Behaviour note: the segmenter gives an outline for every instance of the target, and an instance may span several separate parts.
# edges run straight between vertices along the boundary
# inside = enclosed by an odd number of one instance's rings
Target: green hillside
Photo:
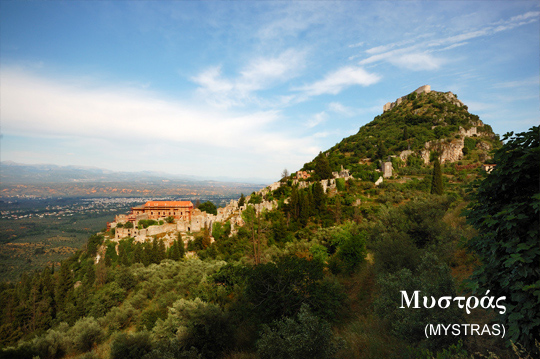
[[[342,166],[350,171],[354,178],[371,179],[366,172],[380,167],[379,161],[386,161],[389,155],[398,157],[404,151],[409,150],[413,153],[404,161],[403,166],[413,166],[421,164],[421,152],[426,149],[425,144],[430,141],[433,145],[430,152],[436,152],[438,146],[442,149],[453,141],[464,139],[463,162],[466,163],[486,160],[489,149],[500,147],[500,142],[490,126],[482,122],[478,116],[468,112],[468,107],[460,102],[454,94],[433,91],[419,94],[415,92],[403,97],[400,104],[378,116],[372,121],[359,129],[358,133],[346,138],[325,152],[328,157],[330,165],[333,171],[339,171]],[[464,136],[460,133],[460,129],[467,131],[474,127],[478,130],[475,136]],[[315,161],[304,164],[303,170],[315,170]]]
[[[228,216],[197,232],[175,232],[171,242],[161,233],[150,239],[114,238],[115,227],[91,236],[83,248],[58,265],[24,273],[19,282],[0,283],[0,358],[156,359],[161,358],[290,359],[338,358],[455,359],[492,358],[531,358],[540,356],[535,340],[540,340],[540,281],[538,235],[540,208],[538,127],[506,139],[502,146],[495,134],[452,96],[434,92],[418,96],[412,95],[303,167],[308,173],[286,175],[280,182],[244,197],[230,212],[240,215],[240,223]],[[402,289],[411,295],[420,290],[420,304],[431,298],[467,298],[467,305],[476,303],[471,311],[451,299],[448,306],[426,304],[418,308],[400,308]],[[425,336],[428,324],[458,326],[458,334]],[[377,169],[390,155],[395,171],[382,182],[372,183],[382,175]],[[473,324],[483,333],[505,328],[508,336],[471,334]],[[490,174],[478,165],[489,160],[497,164]],[[414,153],[400,163],[399,154],[409,148]],[[456,161],[447,161],[449,149],[460,155]],[[353,178],[344,171],[334,178],[341,166],[352,171]],[[510,347],[510,340],[518,345],[519,356]],[[492,297],[498,307],[486,304]]]

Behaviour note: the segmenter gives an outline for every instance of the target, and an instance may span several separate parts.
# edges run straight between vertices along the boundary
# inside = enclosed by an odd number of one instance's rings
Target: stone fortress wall
[[[418,95],[425,93],[427,94],[432,92],[436,93],[443,93],[447,100],[451,102],[460,107],[464,105],[461,101],[457,99],[456,95],[451,92],[446,92],[444,93],[431,90],[431,85],[425,85],[418,88],[410,93],[415,93]],[[383,107],[383,113],[391,110],[402,103],[406,99],[408,95],[399,98],[395,101],[386,103]]]

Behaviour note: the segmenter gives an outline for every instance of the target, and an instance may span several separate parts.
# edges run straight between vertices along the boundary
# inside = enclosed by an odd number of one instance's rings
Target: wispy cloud
[[[354,85],[367,86],[372,85],[380,81],[381,77],[376,74],[367,72],[367,71],[360,67],[346,66],[328,74],[321,80],[309,85],[298,88],[297,90],[302,92],[308,96],[315,96],[325,94],[331,94],[335,95],[347,88]]]
[[[4,67],[0,74],[1,83],[0,96],[2,103],[2,125],[4,134],[40,137],[90,138],[105,139],[109,141],[125,141],[131,144],[158,143],[173,143],[183,148],[194,146],[213,146],[256,153],[270,151],[288,153],[294,149],[313,146],[312,142],[308,137],[298,138],[284,131],[274,131],[272,125],[282,117],[278,111],[261,111],[240,115],[210,109],[190,104],[163,99],[157,94],[138,89],[106,86],[95,86],[76,85],[33,75],[24,71]]]
[[[409,53],[394,57],[389,58],[389,62],[399,67],[400,67],[415,71],[426,70],[435,70],[440,68],[446,61],[445,59],[439,58],[432,55],[426,52],[422,53]]]
[[[222,73],[220,65],[208,68],[191,80],[199,85],[198,92],[206,98],[209,102],[218,107],[225,108],[241,105],[247,102],[253,101],[257,101],[255,92],[269,88],[278,83],[281,83],[296,77],[305,66],[305,51],[301,51],[289,49],[274,57],[259,57],[252,60],[240,71],[238,76],[230,78],[225,78]]]
[[[328,105],[329,112],[330,111],[343,115],[348,116],[352,116],[350,115],[354,114],[354,110],[345,106],[342,104],[338,102],[333,102]]]
[[[519,88],[535,86],[537,89],[540,84],[540,80],[539,78],[535,76],[536,77],[532,77],[525,79],[498,83],[494,85],[494,88]]]
[[[321,112],[316,114],[306,123],[306,125],[308,128],[312,128],[324,122],[328,119],[328,114],[324,111]]]
[[[435,70],[439,68],[449,60],[441,57],[436,57],[431,53],[443,51],[466,45],[472,40],[509,30],[538,21],[540,14],[538,11],[531,11],[511,18],[506,20],[502,20],[488,24],[478,29],[464,32],[449,36],[426,40],[420,40],[427,36],[421,36],[415,39],[380,45],[364,51],[364,53],[370,55],[358,62],[362,66],[383,62],[387,62],[399,67],[414,70]],[[356,55],[349,58],[353,59],[362,55]]]

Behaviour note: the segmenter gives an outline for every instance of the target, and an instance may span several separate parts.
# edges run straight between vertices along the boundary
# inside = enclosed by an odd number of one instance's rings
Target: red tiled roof
[[[193,205],[191,201],[149,201],[143,205],[145,206],[143,207],[193,207]]]

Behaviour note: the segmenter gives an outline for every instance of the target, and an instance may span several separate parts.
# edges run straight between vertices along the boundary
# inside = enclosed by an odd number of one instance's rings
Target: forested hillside
[[[513,137],[503,147],[491,128],[443,93],[410,95],[406,100],[304,166],[310,178],[297,179],[296,174],[286,174],[277,188],[254,193],[245,199],[244,225],[234,230],[228,221],[189,235],[195,238],[185,244],[181,234],[168,249],[159,235],[148,243],[137,243],[131,237],[114,242],[109,231],[90,236],[87,245],[57,268],[46,268],[23,275],[18,283],[1,283],[0,340],[3,358],[440,358],[474,358],[481,354],[490,358],[531,357],[538,354],[540,293],[538,234],[540,203],[538,188],[540,156],[537,127]],[[457,305],[400,309],[402,290],[430,298],[483,296],[506,297],[506,312],[502,316],[497,308],[477,306],[470,312]],[[491,330],[497,324],[505,325],[508,336],[457,334],[425,337],[425,326],[429,323],[460,326],[475,325]],[[441,161],[443,147],[430,147],[427,161],[421,156],[427,142],[444,144],[458,139],[464,142],[460,162]],[[394,173],[378,185],[374,183],[382,174],[376,170],[391,156]],[[489,204],[495,190],[506,183],[510,202]],[[278,201],[277,210],[257,212],[253,204],[262,199]],[[506,247],[500,233],[510,233],[519,228],[512,238],[512,248]],[[460,127],[466,131],[476,126],[477,136],[460,136]],[[333,178],[343,165],[353,176]],[[487,161],[497,164],[489,174],[480,166]],[[413,153],[403,162],[399,157],[401,152],[410,149]],[[488,279],[495,273],[499,274],[497,286]],[[519,346],[513,351],[509,338]],[[526,195],[511,195],[525,190]]]

